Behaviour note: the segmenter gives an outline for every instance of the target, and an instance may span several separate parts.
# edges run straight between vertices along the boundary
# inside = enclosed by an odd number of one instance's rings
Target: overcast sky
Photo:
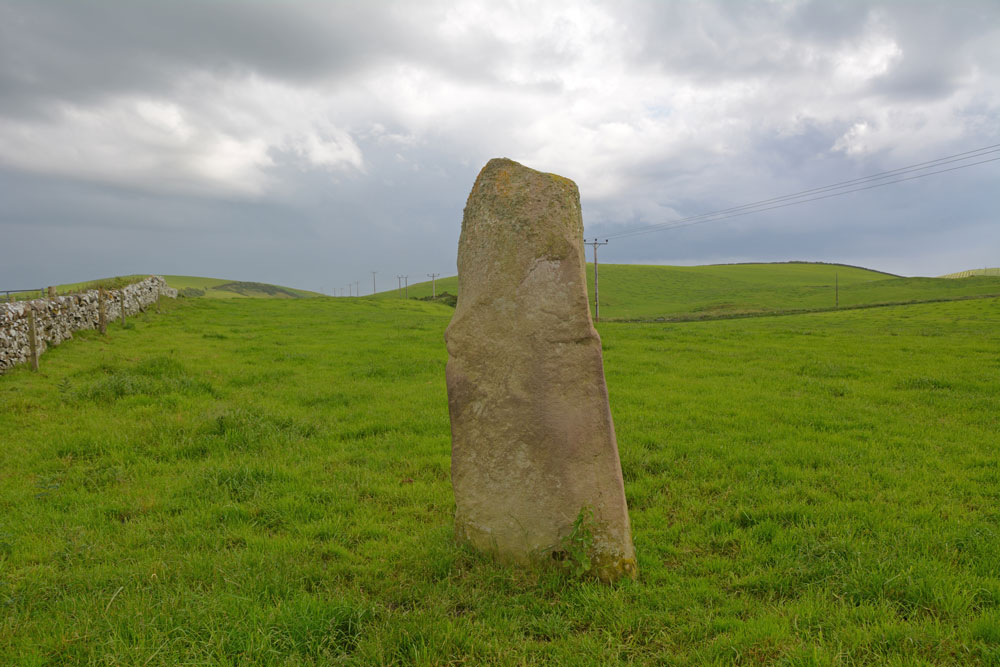
[[[431,272],[453,276],[463,205],[478,171],[489,158],[502,156],[574,179],[580,187],[586,235],[607,236],[1000,143],[1000,1],[935,2],[652,2],[390,1],[370,2],[0,0],[0,291],[132,273],[186,274],[270,282],[338,294],[356,279],[367,293],[375,269],[380,290],[395,287],[397,273],[417,282]],[[1000,161],[909,182],[728,220],[614,240],[600,252],[605,262],[685,264],[798,260],[842,262],[913,276],[1000,265]]]

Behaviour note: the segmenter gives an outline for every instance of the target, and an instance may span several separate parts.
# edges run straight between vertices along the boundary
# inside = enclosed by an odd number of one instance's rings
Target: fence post
[[[33,371],[38,371],[39,367],[38,358],[38,352],[36,328],[35,315],[33,306],[29,306],[28,313],[28,328],[29,350],[31,367]]]
[[[56,288],[53,286],[49,286],[47,289],[47,295],[49,298],[53,298],[57,296]]]
[[[123,329],[126,325],[125,297],[124,288],[119,291],[120,295],[121,317],[121,322]]]
[[[98,288],[98,329],[101,334],[106,334],[106,307],[105,290],[102,288]]]
[[[157,282],[156,291],[156,313],[160,313],[160,305],[161,293],[160,286]]]

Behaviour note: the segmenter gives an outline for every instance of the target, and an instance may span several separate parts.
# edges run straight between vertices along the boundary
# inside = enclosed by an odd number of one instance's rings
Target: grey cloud
[[[816,26],[814,18],[805,18],[815,3],[809,3],[802,9],[791,13],[781,2],[768,4],[720,2],[689,3],[685,2],[633,2],[625,19],[638,41],[632,56],[636,66],[647,67],[653,65],[685,78],[697,81],[715,82],[752,76],[771,76],[800,68],[804,60],[804,52],[813,42],[796,36],[787,24]],[[844,35],[853,34],[867,13],[863,11],[840,12]],[[824,43],[832,39],[824,32]]]
[[[0,114],[19,115],[42,113],[53,99],[89,104],[108,95],[153,92],[161,96],[173,95],[193,71],[224,77],[255,74],[295,84],[357,79],[373,66],[412,59],[465,80],[497,80],[492,64],[505,59],[505,49],[486,28],[449,44],[434,37],[434,27],[448,3],[358,2],[343,0],[300,2],[201,2],[194,0],[115,2],[108,0],[83,0],[72,2],[34,2],[8,0],[0,3]],[[558,55],[542,45],[531,55],[555,62]]]
[[[490,157],[508,156],[579,180],[588,234],[606,234],[822,185],[1000,141],[1000,117],[995,85],[1000,75],[1000,6],[993,1],[953,3],[802,3],[687,2],[569,3],[566,9],[607,15],[581,42],[562,41],[572,26],[556,21],[553,32],[528,39],[500,35],[487,17],[446,36],[440,27],[455,2],[36,2],[0,0],[0,130],[25,122],[42,137],[66,121],[57,111],[63,102],[110,114],[104,102],[119,95],[177,103],[195,138],[174,143],[111,131],[106,140],[121,140],[119,155],[146,150],[158,167],[141,183],[108,169],[95,176],[33,166],[0,170],[0,288],[19,282],[61,282],[135,271],[204,274],[281,283],[313,289],[339,287],[376,269],[387,288],[394,273],[452,272],[463,203],[479,168]],[[981,264],[1000,243],[991,220],[996,167],[936,182],[613,242],[605,251],[608,261],[681,262],[800,259],[892,263],[874,268],[925,274],[970,268],[964,265],[934,266],[935,257]],[[363,168],[326,168],[301,158],[298,145],[269,135],[263,174],[270,187],[240,197],[224,187],[199,191],[163,188],[207,141],[224,135],[251,142],[257,131],[309,116],[314,134],[346,132],[363,155]],[[903,54],[885,73],[854,89],[831,84],[836,52],[859,48],[871,30],[895,40]],[[855,154],[832,148],[861,121],[888,137]],[[285,108],[272,119],[269,95],[302,93],[305,102],[328,101],[321,110]],[[399,71],[414,72],[405,96],[379,88]],[[254,78],[275,86],[259,98],[230,93]],[[678,110],[677,85],[707,99]],[[895,128],[894,113],[917,116],[910,126]],[[45,249],[41,266],[22,251],[24,247]],[[591,48],[603,50],[609,63],[587,61]],[[535,9],[518,17],[529,35]],[[481,3],[485,11],[503,10],[503,3]],[[289,135],[306,131],[290,122]]]
[[[997,28],[1000,24],[1000,4],[993,2],[939,3],[901,4],[892,7],[893,11],[885,14],[885,20],[902,51],[902,57],[895,66],[872,83],[871,91],[885,98],[918,102],[948,97],[977,72],[995,77],[998,73],[997,60],[1000,54],[997,44]]]
[[[796,4],[712,2],[634,2],[623,17],[635,39],[632,62],[639,67],[654,65],[684,78],[702,82],[742,80],[752,76],[775,82],[784,77],[812,77],[821,86],[833,63],[829,57],[836,49],[856,45],[869,28],[883,29],[897,41],[904,55],[891,70],[871,83],[870,92],[895,99],[928,99],[946,96],[977,67],[997,70],[990,57],[997,54],[996,35],[1000,19],[1000,4],[987,0],[971,0],[953,3],[911,2],[841,3],[813,0]]]
[[[193,71],[214,72],[221,76],[250,72],[291,82],[357,75],[369,65],[395,53],[410,51],[413,32],[394,12],[380,11],[378,3],[328,2],[302,4],[251,2],[138,1],[125,3],[93,0],[78,2],[29,3],[16,1],[0,4],[0,87],[5,112],[37,110],[51,97],[85,103],[103,95],[153,91],[166,94]]]

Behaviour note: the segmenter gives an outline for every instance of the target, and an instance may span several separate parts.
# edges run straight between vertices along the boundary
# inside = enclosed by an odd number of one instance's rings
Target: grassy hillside
[[[125,286],[139,282],[147,278],[149,274],[134,274],[130,275],[113,277],[56,286],[56,290],[60,293],[67,293],[78,292],[101,288],[108,289],[118,289]]]
[[[204,292],[203,297],[212,298],[302,298],[324,296],[316,292],[272,285],[264,283],[237,281],[222,279],[188,276],[163,275],[169,286],[182,290],[191,288]]]
[[[973,269],[945,275],[940,277],[952,279],[972,277],[973,276],[1000,276],[1000,268],[982,268],[980,269]]]
[[[191,296],[201,296],[209,298],[303,298],[325,296],[319,293],[263,283],[190,276],[163,275],[169,286],[181,290],[194,288],[203,294],[190,293]],[[107,289],[116,289],[147,278],[148,274],[131,275],[100,279],[56,286],[57,291],[61,294],[83,291],[100,287]],[[27,299],[42,296],[43,292],[16,294],[15,298]]]
[[[190,299],[164,303],[162,316],[139,314],[125,330],[113,323],[106,338],[85,331],[44,355],[40,374],[17,368],[0,382],[0,664],[660,664],[998,664],[1000,657],[1000,473],[996,449],[1000,410],[1000,299],[991,299],[795,316],[671,324],[601,323],[605,363],[642,579],[613,586],[505,567],[453,543],[443,331],[453,311],[437,304],[365,299],[259,300]]]
[[[425,282],[410,283],[407,293],[411,299],[420,299],[432,296],[432,281],[428,280]],[[440,277],[435,280],[435,288],[438,295],[444,292],[454,295],[458,293],[458,281],[457,276],[450,276],[446,277]],[[377,293],[376,298],[396,298],[402,296],[402,292],[396,289],[393,289]]]
[[[656,319],[701,319],[805,310],[818,310],[835,308],[839,282],[839,308],[849,308],[877,304],[959,298],[987,294],[1000,295],[1000,276],[985,276],[956,281],[933,278],[904,278],[866,269],[832,264],[797,263],[695,266],[687,267],[602,264],[600,268],[601,317],[606,320]],[[457,293],[457,276],[437,280],[438,291]],[[428,282],[410,286],[409,296],[418,298],[430,295],[431,287]],[[593,294],[593,266],[588,264],[588,290]],[[396,290],[379,294],[385,299],[397,296]]]

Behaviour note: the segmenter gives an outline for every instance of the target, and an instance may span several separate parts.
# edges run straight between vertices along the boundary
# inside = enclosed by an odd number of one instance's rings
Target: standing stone
[[[593,574],[606,582],[637,573],[620,463],[603,370],[600,339],[592,324],[587,295],[579,192],[572,180],[535,171],[507,159],[493,159],[480,171],[466,204],[458,252],[459,295],[456,310],[446,333],[448,353],[447,382],[452,433],[452,480],[456,502],[456,537],[478,549],[495,553],[503,561],[529,564],[575,558],[583,541],[571,538],[579,516],[593,540],[589,547]]]

